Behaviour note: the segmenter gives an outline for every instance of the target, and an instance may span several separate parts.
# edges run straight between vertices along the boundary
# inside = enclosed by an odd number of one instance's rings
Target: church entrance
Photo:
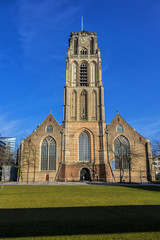
[[[80,181],[91,181],[91,177],[90,172],[88,168],[82,168],[80,172]]]

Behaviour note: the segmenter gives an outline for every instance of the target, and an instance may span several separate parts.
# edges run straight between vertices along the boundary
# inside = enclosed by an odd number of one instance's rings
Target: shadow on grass
[[[142,185],[134,185],[134,186],[129,184],[128,185],[124,185],[124,187],[131,188],[135,188],[141,190],[153,191],[157,191],[160,192],[160,187],[158,186],[152,186],[146,185],[148,186]],[[121,186],[123,186],[122,184]]]
[[[160,192],[160,186],[159,186],[155,184],[155,186],[151,185],[142,185],[139,183],[122,183],[108,184],[104,183],[106,184],[102,183],[91,183],[87,182],[88,185],[95,185],[99,186],[97,185],[110,186],[114,186],[118,187],[116,186],[123,187],[134,188],[144,190],[152,191],[156,191]]]
[[[160,205],[154,206],[148,205],[146,206],[124,206],[80,207],[52,208],[23,209],[0,209],[0,238],[13,237],[23,237],[46,236],[69,235],[96,234],[118,233],[133,232],[139,232],[160,231],[160,219],[159,215],[160,211]]]

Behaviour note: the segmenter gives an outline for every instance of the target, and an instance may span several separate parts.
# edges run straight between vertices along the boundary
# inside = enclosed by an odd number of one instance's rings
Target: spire
[[[118,113],[116,114],[119,114],[119,110],[115,111]]]
[[[82,32],[84,28],[83,27],[83,17],[82,15],[81,24],[81,30]]]
[[[51,113],[51,108],[50,110],[50,115]]]

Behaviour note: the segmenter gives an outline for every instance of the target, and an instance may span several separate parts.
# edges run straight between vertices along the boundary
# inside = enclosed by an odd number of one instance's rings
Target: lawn
[[[47,240],[52,239],[84,240],[117,239],[145,239],[149,240],[160,239],[160,188],[157,186],[141,186],[137,184],[137,186],[97,186],[99,185],[78,186],[4,186],[4,189],[0,189],[0,239],[43,239]]]

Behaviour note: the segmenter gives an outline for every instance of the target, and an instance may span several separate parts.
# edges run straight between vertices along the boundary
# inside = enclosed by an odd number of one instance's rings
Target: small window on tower
[[[87,55],[88,53],[87,49],[85,48],[84,47],[81,51],[82,56],[83,55]]]

